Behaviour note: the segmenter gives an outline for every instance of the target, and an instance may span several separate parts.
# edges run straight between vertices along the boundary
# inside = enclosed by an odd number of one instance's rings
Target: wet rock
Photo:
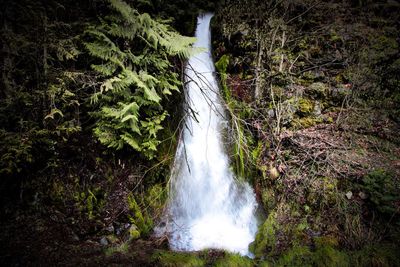
[[[107,246],[109,243],[106,237],[102,237],[100,240],[100,244],[104,246]]]
[[[273,109],[269,109],[268,112],[268,117],[270,118],[274,118],[275,116],[275,111]]]
[[[115,231],[116,236],[117,235],[121,235],[122,233],[122,229],[121,228],[117,228]]]
[[[321,105],[319,101],[316,101],[314,105],[314,108],[313,115],[318,116],[320,116],[322,113]]]
[[[108,232],[113,233],[114,231],[115,230],[113,225],[111,225],[107,227],[104,229]]]
[[[358,194],[360,198],[364,200],[368,198],[368,195],[365,193],[361,191],[362,192],[358,192],[360,193]]]

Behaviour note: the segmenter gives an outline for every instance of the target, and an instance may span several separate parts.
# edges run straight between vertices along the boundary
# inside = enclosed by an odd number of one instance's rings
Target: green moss
[[[352,266],[358,267],[369,266],[398,266],[400,257],[400,249],[394,245],[384,244],[378,244],[374,246],[366,246],[361,250],[354,252],[350,254]]]
[[[73,196],[75,203],[76,207],[77,206],[81,213],[86,214],[89,220],[93,220],[97,218],[101,213],[106,203],[105,202],[106,195],[102,190],[101,188],[96,188],[92,189],[88,189],[87,192],[75,192]]]
[[[338,266],[342,267],[351,266],[349,256],[344,252],[338,250],[330,246],[326,246],[318,247],[312,256],[312,261],[314,262],[316,266]]]
[[[221,73],[225,73],[227,72],[227,68],[229,64],[230,58],[230,56],[226,54],[223,54],[220,59],[215,63],[216,69]]]
[[[259,141],[258,140],[257,145],[251,152],[252,159],[255,163],[256,162],[259,160],[261,153],[263,149],[263,142]]]
[[[250,267],[254,266],[254,264],[252,260],[250,258],[241,256],[242,255],[236,254],[226,253],[224,257],[220,259],[217,260],[213,266],[218,267]]]
[[[131,214],[128,215],[130,220],[132,224],[135,224],[138,228],[139,233],[140,231],[140,235],[147,235],[151,231],[153,224],[153,222],[150,216],[148,216],[147,212],[142,211],[138,204],[137,203],[133,195],[132,194],[128,196],[128,203],[129,209]]]
[[[156,212],[161,209],[162,209],[167,199],[167,193],[165,189],[163,188],[161,184],[154,184],[148,191],[145,197],[146,202],[147,206],[151,209],[152,212]]]
[[[254,254],[257,258],[261,258],[264,255],[274,251],[276,243],[276,232],[279,225],[276,219],[277,216],[275,212],[271,212],[264,223],[260,226],[256,235],[255,241],[250,245],[250,249]]]
[[[315,239],[315,249],[313,250],[306,246],[295,246],[284,253],[278,259],[262,262],[259,266],[341,266],[339,267],[354,266],[358,267],[367,266],[397,266],[400,255],[400,251],[397,246],[386,244],[381,244],[373,246],[367,246],[360,250],[353,252],[349,252],[338,250],[338,242],[336,238],[331,236],[325,236]]]
[[[306,71],[308,72],[304,72],[297,80],[296,83],[300,84],[301,85],[308,86],[316,79],[316,75],[311,71]]]
[[[265,261],[263,261],[257,264],[259,265],[256,266],[261,267],[269,267],[276,266],[271,263],[272,262]]]
[[[311,127],[323,122],[324,121],[320,118],[310,117],[306,117],[302,118],[297,118],[293,119],[292,124],[293,125],[295,129],[303,129]]]
[[[400,188],[399,184],[396,184],[395,179],[388,173],[381,169],[377,169],[366,175],[363,179],[363,184],[361,187],[369,196],[369,200],[378,211],[385,214],[392,214],[396,212],[396,208],[395,201],[399,200],[398,192]]]
[[[275,205],[276,205],[275,196],[274,190],[273,190],[270,188],[264,188],[261,196],[263,205],[266,210],[272,210]]]
[[[127,242],[124,242],[124,243],[112,246],[105,249],[104,252],[107,257],[111,256],[116,253],[120,253],[124,254],[128,252],[129,246]]]
[[[138,239],[140,236],[140,232],[136,229],[132,227],[129,229],[129,234],[131,239]]]
[[[273,92],[275,97],[278,97],[276,98],[280,99],[284,97],[285,97],[285,92],[283,88],[279,86],[273,86],[272,89]]]
[[[312,253],[308,247],[300,246],[295,246],[287,252],[282,255],[276,262],[273,266],[312,266],[313,263],[311,259]]]
[[[381,35],[379,36],[374,36],[371,40],[371,46],[369,50],[368,51],[368,55],[366,55],[367,59],[373,62],[379,62],[379,61],[387,59],[394,56],[396,54],[397,54],[399,49],[398,44],[395,38],[388,37],[388,36]]]
[[[314,104],[311,100],[303,98],[300,98],[298,101],[298,112],[302,115],[310,115],[314,110]]]
[[[330,177],[323,177],[322,180],[322,189],[324,201],[326,205],[333,205],[336,203],[337,193],[337,188],[338,180],[334,178]]]
[[[201,259],[197,256],[189,253],[177,252],[156,252],[152,257],[152,261],[156,266],[171,267],[196,267],[205,266],[205,261]]]
[[[302,241],[306,238],[307,238],[307,233],[306,235],[305,230],[309,228],[309,224],[308,224],[306,219],[304,218],[303,218],[300,223],[298,223],[296,227],[293,227],[293,235],[295,238],[294,242],[293,243],[301,242]]]
[[[108,241],[112,244],[118,242],[119,239],[113,234],[109,234],[111,235],[107,235],[107,237],[106,237]]]
[[[307,89],[307,93],[313,97],[316,98],[322,98],[322,99],[327,97],[329,90],[329,88],[327,84],[320,82],[315,82],[317,83],[312,83]]]
[[[319,237],[313,239],[314,246],[305,245],[301,243],[295,242],[292,248],[288,249],[279,255],[271,255],[264,251],[262,255],[265,259],[264,261],[260,262],[258,266],[338,266],[342,267],[351,266],[397,266],[400,255],[400,251],[396,245],[390,244],[378,244],[371,246],[367,246],[360,250],[356,251],[339,250],[340,246],[338,239],[333,235],[327,235]],[[308,227],[305,219],[303,222],[297,225],[296,230],[302,231]],[[275,229],[274,235],[279,231],[276,227],[270,227]],[[274,223],[269,222],[269,226]],[[260,254],[256,257],[260,258]],[[266,223],[262,226],[265,227]]]
[[[317,245],[315,250],[311,250],[309,247],[305,246],[297,245],[290,249],[282,255],[271,264],[273,266],[339,266],[341,267],[350,266],[350,260],[349,256],[345,253],[338,250],[329,245],[325,245],[321,246]]]
[[[324,120],[325,122],[326,123],[330,124],[334,122],[334,119],[332,117],[328,117]]]
[[[229,64],[230,60],[230,56],[226,54],[225,53],[215,64],[216,68],[220,76],[221,81],[222,89],[223,90],[225,99],[228,100],[231,98],[231,94],[229,89],[227,85],[227,79],[228,75],[227,72],[227,68]]]

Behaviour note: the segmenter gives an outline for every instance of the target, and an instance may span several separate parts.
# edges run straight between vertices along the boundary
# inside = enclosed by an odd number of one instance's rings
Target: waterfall
[[[183,251],[195,251],[210,248],[223,249],[249,256],[248,246],[254,239],[257,226],[255,215],[256,203],[254,192],[248,184],[235,178],[229,164],[229,160],[223,140],[223,134],[227,129],[228,124],[219,91],[217,82],[214,75],[215,70],[211,52],[211,43],[210,22],[212,14],[199,15],[196,33],[197,40],[194,46],[205,49],[190,58],[185,69],[185,85],[186,113],[185,124],[176,153],[170,181],[171,187],[170,197],[166,211],[166,221],[162,231],[168,235],[171,249]]]

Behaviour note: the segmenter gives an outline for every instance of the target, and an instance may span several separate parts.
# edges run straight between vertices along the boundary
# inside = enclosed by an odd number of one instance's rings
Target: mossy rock
[[[154,265],[156,266],[169,267],[200,267],[205,266],[205,261],[197,256],[191,253],[180,252],[161,251],[154,253],[152,256],[152,263],[156,264]]]
[[[138,239],[140,237],[140,233],[137,228],[136,225],[132,224],[130,228],[129,229],[129,237],[132,239]]]
[[[262,194],[261,193],[262,204],[263,204],[265,209],[268,210],[272,210],[275,205],[276,205],[275,194],[274,190],[273,190],[270,188],[264,188]]]
[[[298,102],[295,96],[284,101],[281,106],[282,110],[284,110],[286,111],[282,113],[281,116],[282,125],[290,125],[290,124],[294,118],[296,113],[298,109]],[[272,109],[274,108],[272,101],[269,108]]]
[[[303,118],[297,118],[293,119],[292,124],[295,129],[303,129],[311,127],[323,122],[323,119],[321,118],[309,117],[305,117]]]
[[[270,259],[260,262],[258,266],[310,266],[338,266],[342,267],[351,266],[359,267],[370,266],[398,266],[400,255],[400,250],[395,245],[383,244],[367,246],[357,251],[340,251],[333,246],[337,246],[337,240],[333,237],[326,236],[319,238],[316,242],[315,250],[310,248],[311,247],[297,245],[288,250],[276,259]]]
[[[334,266],[338,266],[342,267],[351,266],[349,256],[344,252],[335,249],[330,246],[319,247],[315,250],[311,250],[308,246],[294,246],[276,260],[272,266]]]
[[[120,244],[116,244],[112,246],[108,247],[104,250],[104,254],[108,257],[109,257],[115,254],[116,253],[126,254],[128,252],[129,248],[129,244],[126,242]]]
[[[297,83],[301,85],[307,86],[311,85],[316,78],[317,78],[314,72],[310,71],[307,71],[302,74],[298,80],[297,78]]]
[[[306,93],[315,99],[324,99],[328,96],[329,92],[329,87],[327,84],[320,82],[315,82],[308,86]]]
[[[298,104],[297,107],[298,108],[297,112],[301,115],[310,115],[313,113],[314,109],[314,102],[311,100],[303,98],[301,98],[298,100]]]
[[[236,254],[226,253],[224,257],[216,261],[213,266],[216,267],[250,267],[254,266],[253,260],[250,259],[250,258],[242,256],[238,254]]]
[[[351,93],[350,89],[345,87],[345,85],[339,85],[338,87],[332,88],[331,92],[330,93],[330,100],[334,102],[334,104],[340,104],[345,98],[347,96]]]
[[[296,246],[291,249],[279,257],[279,259],[273,264],[270,265],[272,266],[313,266],[313,263],[311,259],[312,253],[308,247],[302,246]]]
[[[275,250],[276,242],[276,232],[279,227],[277,220],[277,215],[275,212],[271,212],[268,216],[264,223],[260,226],[256,235],[255,241],[250,245],[250,251],[254,254],[256,258],[260,258],[266,255]]]

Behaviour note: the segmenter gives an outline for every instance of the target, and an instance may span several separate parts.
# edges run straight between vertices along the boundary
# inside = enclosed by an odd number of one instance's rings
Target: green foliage
[[[161,184],[156,184],[149,189],[145,197],[145,200],[151,213],[154,214],[159,214],[164,206],[168,196],[165,188],[163,188]]]
[[[127,242],[122,242],[124,243],[114,245],[107,248],[106,248],[104,252],[107,257],[114,255],[116,253],[120,253],[124,254],[128,252],[129,248],[129,243]]]
[[[314,104],[311,100],[303,98],[300,98],[298,102],[298,112],[303,115],[310,115],[314,109]]]
[[[74,196],[75,203],[80,212],[86,215],[87,215],[88,219],[91,220],[96,219],[101,213],[106,203],[105,200],[106,196],[100,188],[94,188],[93,190],[89,189],[85,192],[75,192],[73,198]]]
[[[0,167],[0,174],[6,174],[19,173],[22,169],[26,163],[30,163],[33,161],[32,150],[32,140],[27,136],[21,136],[21,134],[15,133],[6,132],[5,130],[0,129]]]
[[[369,196],[369,199],[377,210],[382,213],[387,214],[393,214],[396,210],[395,202],[400,198],[398,194],[399,189],[399,185],[393,177],[382,169],[377,169],[366,175],[363,179],[363,185],[361,185],[361,188],[366,191]]]
[[[308,247],[303,247],[299,246],[291,249],[286,253],[277,261],[276,266],[339,266],[351,266],[349,260],[348,256],[346,254],[328,246],[321,247],[316,249],[315,251],[311,251]]]
[[[131,227],[129,230],[129,235],[130,239],[138,239],[140,236],[140,232],[136,229],[134,228],[136,227]]]
[[[225,54],[221,56],[221,57],[215,64],[215,65],[220,77],[222,87],[224,94],[225,99],[230,99],[231,97],[231,93],[228,87],[227,83],[227,79],[228,75],[227,72],[227,68],[229,64],[230,58],[230,56],[226,54]]]
[[[282,255],[274,266],[313,266],[312,263],[308,259],[312,254],[309,248],[307,247],[299,246],[295,246],[287,252]]]
[[[145,236],[149,234],[153,226],[153,222],[146,212],[142,212],[142,210],[137,203],[134,196],[131,193],[128,197],[128,201],[129,209],[131,214],[129,215],[128,215],[131,222],[133,224],[137,226],[141,236]]]
[[[351,266],[349,256],[344,252],[337,250],[336,248],[338,244],[336,239],[328,237],[319,237],[321,238],[316,238],[315,242],[316,248],[313,254],[313,260],[317,266],[322,266]]]
[[[127,145],[151,159],[155,154],[159,145],[158,132],[163,129],[162,122],[168,115],[161,102],[178,89],[181,84],[177,74],[172,68],[170,57],[175,56],[186,58],[195,51],[189,46],[194,42],[194,38],[184,37],[173,30],[165,23],[152,19],[147,13],[141,14],[125,2],[118,0],[110,0],[110,5],[115,11],[114,15],[106,17],[99,26],[89,27],[86,32],[89,40],[84,43],[86,48],[93,57],[99,59],[92,67],[101,77],[99,91],[93,94],[92,101],[100,110],[93,113],[97,120],[94,133],[102,144],[115,149],[120,149]]]
[[[63,141],[67,141],[68,137],[75,133],[82,131],[79,115],[79,108],[82,101],[83,103],[82,95],[77,94],[71,89],[74,77],[73,74],[67,73],[61,73],[55,81],[49,84],[46,93],[49,100],[48,114],[44,117],[44,121],[47,128],[52,132],[63,138]]]
[[[237,134],[235,142],[234,150],[235,166],[235,170],[239,177],[244,178],[245,176],[246,169],[245,168],[245,155],[244,155],[247,143],[244,135],[244,131],[242,126],[240,123],[236,122],[236,134]]]
[[[255,241],[250,245],[250,249],[253,254],[257,257],[261,257],[271,252],[275,249],[276,244],[276,230],[280,227],[276,219],[276,212],[271,212],[268,216],[264,223],[260,226],[256,235]]]
[[[398,247],[392,245],[384,244],[377,244],[372,246],[367,246],[360,250],[350,253],[351,260],[352,266],[358,267],[369,266],[398,266],[400,254]]]
[[[241,256],[242,255],[238,254],[225,253],[224,257],[220,259],[217,260],[213,265],[213,266],[218,267],[250,267],[254,266],[254,264],[252,260],[250,258]]]
[[[157,266],[170,267],[199,267],[206,266],[204,261],[198,257],[189,253],[177,252],[157,252],[152,256],[152,260]]]
[[[331,243],[323,241],[325,238],[324,237],[315,240],[315,250],[307,246],[299,246],[297,245],[288,250],[276,259],[268,259],[268,261],[261,262],[259,266],[284,266],[288,267],[303,266],[338,266],[342,267],[349,266],[354,266],[358,267],[365,266],[397,266],[399,254],[398,250],[394,247],[386,244],[364,247],[363,249],[356,251],[341,251],[335,248],[337,244],[335,245]]]

